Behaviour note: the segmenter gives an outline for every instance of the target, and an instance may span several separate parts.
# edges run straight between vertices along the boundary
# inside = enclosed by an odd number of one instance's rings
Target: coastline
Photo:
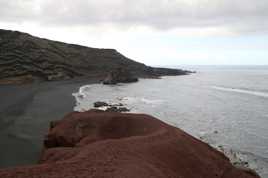
[[[0,168],[4,168],[18,166],[23,166],[36,163],[40,155],[42,148],[42,143],[44,135],[46,134],[51,121],[59,120],[67,113],[72,112],[76,104],[76,102],[72,93],[79,91],[79,88],[84,85],[101,84],[99,77],[78,77],[73,79],[58,81],[44,81],[25,84],[16,84],[0,85],[0,95],[2,102],[0,102],[0,138],[4,144],[4,145],[0,147]],[[31,130],[34,124],[34,130]],[[161,80],[161,78],[157,78],[157,80]]]
[[[43,136],[47,133],[47,129],[49,121],[45,119],[49,119],[52,121],[61,119],[64,114],[65,114],[71,111],[69,110],[66,112],[61,114],[57,113],[48,113],[49,111],[48,106],[54,112],[56,107],[56,109],[69,107],[72,111],[74,105],[63,101],[70,101],[73,103],[75,102],[73,98],[70,93],[77,92],[81,85],[95,84],[100,82],[96,79],[97,80],[90,80],[80,78],[79,80],[73,80],[53,82],[46,82],[38,84],[34,84],[34,86],[25,85],[15,86],[6,86],[5,90],[8,91],[8,89],[13,89],[12,91],[15,95],[18,100],[21,95],[25,95],[30,96],[27,94],[31,93],[34,95],[32,100],[29,99],[21,102],[21,103],[25,103],[23,104],[19,104],[25,108],[24,111],[27,112],[22,115],[29,117],[29,112],[33,111],[36,117],[36,108],[29,111],[29,107],[36,106],[40,106],[40,103],[46,103],[47,107],[41,107],[44,109],[39,114],[40,117],[46,121],[42,123],[44,127],[45,123],[47,125],[46,129],[41,134],[41,138],[37,138],[39,145],[42,145]],[[34,157],[26,163],[22,163],[21,165],[27,165],[36,163],[36,162],[39,157],[41,148],[39,147],[34,149],[39,151],[36,152]],[[59,94],[61,95],[51,104],[48,103],[52,102],[47,100],[47,96],[56,96]],[[15,159],[14,157],[20,157],[20,150],[23,148],[12,148],[13,150],[16,149],[18,150],[18,155],[12,155],[11,149],[9,154]],[[44,114],[50,115],[55,118],[46,118],[40,115]],[[27,140],[27,138],[15,137],[10,138],[13,139]],[[14,91],[18,91],[23,87],[24,94],[17,92],[13,92]],[[59,104],[63,104],[65,106],[55,106]],[[150,81],[154,81],[157,83],[159,82],[156,80],[147,80]],[[11,159],[10,158],[6,158],[7,162]],[[32,145],[30,145],[29,148],[32,149]],[[65,96],[68,95],[67,97],[63,97],[65,92]],[[11,102],[15,104],[15,100]],[[28,102],[28,106],[24,104]],[[26,156],[23,158],[31,158]],[[6,98],[10,98],[7,95]],[[3,108],[1,105],[1,109]],[[3,94],[3,92],[0,93]],[[6,166],[9,167],[11,166]]]

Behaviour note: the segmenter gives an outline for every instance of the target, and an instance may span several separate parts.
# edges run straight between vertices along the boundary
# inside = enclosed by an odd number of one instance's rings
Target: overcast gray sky
[[[268,64],[268,24],[267,20],[268,14],[268,0],[74,0],[0,0],[0,28],[23,31],[39,36],[71,43],[76,43],[93,47],[108,48],[115,48],[126,56],[145,63],[153,65],[209,64]]]

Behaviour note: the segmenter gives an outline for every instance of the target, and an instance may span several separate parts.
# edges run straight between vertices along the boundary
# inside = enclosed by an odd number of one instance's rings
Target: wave
[[[163,100],[155,99],[151,99],[140,97],[123,97],[118,100],[120,100],[127,103],[127,104],[140,103],[152,105],[155,104],[159,104],[163,102]]]
[[[244,89],[234,88],[223,87],[217,86],[212,86],[213,89],[224,91],[230,92],[241,93],[251,95],[258,96],[266,98],[268,98],[268,92],[257,91]]]

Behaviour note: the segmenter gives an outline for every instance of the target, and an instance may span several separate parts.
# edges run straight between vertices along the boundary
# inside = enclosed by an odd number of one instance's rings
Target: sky
[[[29,33],[36,36],[71,43],[100,48],[114,48],[126,56],[137,61],[150,65],[268,65],[268,0],[74,0],[0,0],[0,28],[5,29],[16,30]]]

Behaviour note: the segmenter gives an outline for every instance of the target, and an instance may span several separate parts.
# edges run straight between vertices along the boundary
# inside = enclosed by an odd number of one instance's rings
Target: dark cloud
[[[0,0],[0,22],[35,22],[48,25],[68,26],[69,25],[92,25],[105,24],[124,25],[128,26],[137,25],[147,26],[159,29],[169,29],[185,27],[225,27],[231,30],[241,32],[267,32],[268,28],[268,24],[267,20],[268,14],[268,0],[178,0],[87,0],[37,0]]]

